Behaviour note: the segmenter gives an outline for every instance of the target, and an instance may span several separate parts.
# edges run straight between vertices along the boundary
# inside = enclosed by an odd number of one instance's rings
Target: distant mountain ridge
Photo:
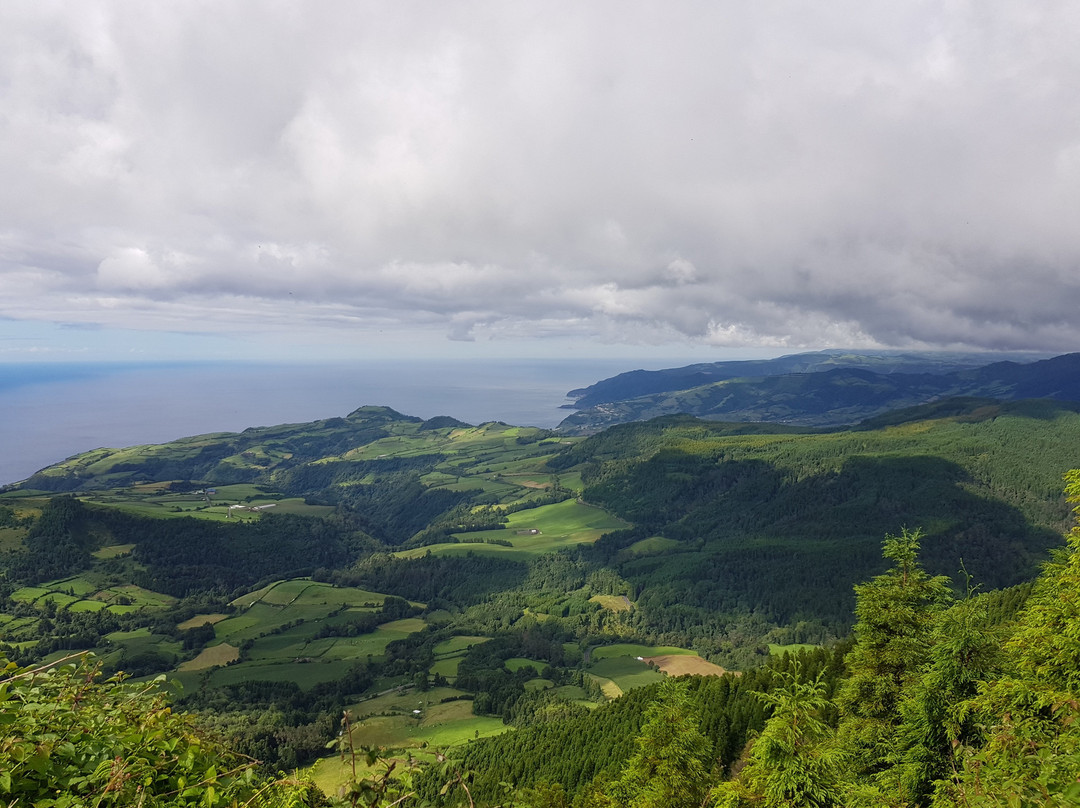
[[[578,406],[593,402],[559,424],[562,433],[585,434],[616,424],[681,413],[712,419],[773,422],[804,426],[829,427],[853,424],[891,410],[922,405],[950,397],[979,397],[1011,400],[1034,397],[1080,402],[1080,352],[1030,362],[1000,361],[977,366],[974,355],[862,354],[819,352],[763,361],[725,362],[660,371],[633,371],[568,394],[578,397]]]

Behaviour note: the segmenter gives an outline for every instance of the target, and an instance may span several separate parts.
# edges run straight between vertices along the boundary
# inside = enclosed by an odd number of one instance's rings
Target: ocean
[[[641,365],[627,360],[531,360],[369,361],[346,364],[283,365],[227,363],[121,364],[0,364],[0,485],[21,480],[47,465],[95,448],[165,442],[192,435],[342,416],[363,405],[386,405],[404,414],[427,418],[444,414],[472,424],[496,420],[517,425],[555,427],[567,414],[565,393]],[[649,361],[647,368],[673,367],[687,362]]]

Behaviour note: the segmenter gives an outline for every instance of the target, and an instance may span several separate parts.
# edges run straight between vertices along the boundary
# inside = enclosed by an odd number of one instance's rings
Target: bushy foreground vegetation
[[[214,806],[258,805],[270,808],[322,804],[323,796],[309,781],[295,778],[265,778],[257,774],[255,761],[230,750],[201,730],[191,716],[174,713],[155,684],[134,684],[115,677],[102,681],[98,664],[79,655],[68,663],[21,668],[8,661],[0,671],[0,797],[4,805],[73,808],[105,806]]]

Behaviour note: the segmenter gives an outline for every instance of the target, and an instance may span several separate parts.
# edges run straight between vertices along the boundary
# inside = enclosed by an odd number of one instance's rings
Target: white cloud
[[[0,39],[0,316],[127,328],[351,337],[359,327],[406,334],[434,329],[453,340],[550,339],[792,347],[829,344],[1072,349],[1079,336],[1080,273],[1078,101],[1080,9],[1066,2],[1023,6],[1013,2],[874,4],[845,0],[830,4],[645,3],[265,4],[242,1],[139,5],[89,0],[5,7]]]

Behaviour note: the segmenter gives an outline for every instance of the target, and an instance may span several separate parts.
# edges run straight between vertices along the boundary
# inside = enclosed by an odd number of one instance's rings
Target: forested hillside
[[[953,397],[985,397],[1003,400],[1049,398],[1064,401],[1080,401],[1080,354],[1070,354],[1023,364],[1012,361],[997,362],[978,367],[951,366],[947,359],[924,356],[856,356],[805,354],[759,363],[719,363],[715,366],[701,366],[605,380],[583,393],[576,406],[585,408],[563,420],[557,429],[566,434],[589,434],[612,425],[683,413],[716,420],[762,422],[831,427],[853,424],[893,410],[930,403]]]
[[[317,802],[345,785],[359,804],[527,806],[993,804],[972,780],[993,754],[1018,755],[998,729],[1011,693],[1034,712],[1020,729],[1067,764],[1072,748],[1053,711],[1072,683],[1033,697],[1036,680],[1072,652],[1037,638],[1053,659],[1030,660],[1008,636],[1031,638],[1047,628],[1017,615],[1026,603],[1067,605],[1063,556],[1032,592],[1031,582],[1072,523],[1061,480],[1080,448],[1080,407],[1059,402],[952,399],[890,414],[856,427],[828,430],[667,417],[575,439],[532,428],[411,418],[383,408],[360,408],[345,418],[189,438],[163,445],[99,450],[72,458],[0,493],[0,652],[11,661],[1,721],[27,729],[0,749],[17,777],[0,781],[0,800],[36,801],[62,769],[77,804],[122,804],[136,792],[148,804],[251,804],[270,799]],[[192,714],[189,733],[221,766],[200,758],[201,776],[168,768],[159,790],[126,791],[128,741],[89,746],[98,759],[51,746],[31,704],[44,692],[108,709],[119,698],[141,699],[126,685],[91,685],[97,664],[103,676],[165,677],[174,709]],[[1034,788],[1033,765],[1018,759],[986,776]],[[152,729],[127,712],[112,712],[130,743]],[[97,660],[73,672],[52,671],[52,663],[88,652]],[[1061,773],[1042,784],[1066,795],[1072,781]],[[1071,617],[1039,617],[1069,638]],[[303,768],[322,791],[278,772]],[[326,756],[335,742],[346,750],[344,759]],[[809,733],[793,736],[777,715]]]
[[[661,637],[686,625],[706,626],[705,634],[715,643],[725,634],[721,622],[753,609],[755,619],[785,627],[785,641],[810,641],[846,633],[853,605],[851,586],[881,569],[877,546],[881,535],[905,525],[924,527],[924,558],[934,573],[955,575],[962,565],[984,588],[1006,587],[1029,578],[1065,529],[1067,509],[1057,490],[1080,445],[1080,419],[1074,406],[1043,402],[1000,404],[967,400],[894,416],[885,428],[809,433],[751,425],[716,424],[680,417],[616,426],[578,445],[551,463],[582,466],[584,496],[633,522],[634,528],[608,535],[594,545],[588,557],[615,570],[638,590],[636,625]],[[646,543],[654,535],[670,540],[660,546]]]

